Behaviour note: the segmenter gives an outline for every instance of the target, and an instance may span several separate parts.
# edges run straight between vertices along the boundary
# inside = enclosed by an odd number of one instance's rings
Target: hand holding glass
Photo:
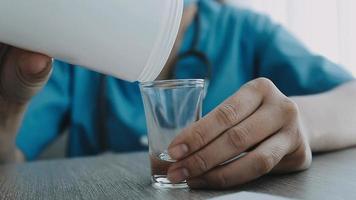
[[[148,132],[149,150],[151,165],[151,176],[153,186],[160,188],[184,188],[188,187],[186,181],[176,184],[172,184],[167,178],[167,171],[169,167],[176,160],[172,160],[168,154],[167,148],[176,135],[180,133],[182,129],[188,126],[201,118],[202,112],[202,102],[204,95],[204,80],[200,79],[182,79],[180,80],[175,80],[157,81],[142,83],[140,85],[144,106]]]

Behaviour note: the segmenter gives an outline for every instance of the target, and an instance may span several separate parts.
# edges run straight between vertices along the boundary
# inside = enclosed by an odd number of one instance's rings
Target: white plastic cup
[[[6,44],[45,54],[55,58],[72,64],[84,66],[92,70],[117,77],[124,80],[145,82],[154,80],[158,76],[165,64],[173,47],[178,31],[183,10],[183,0],[92,0],[0,0],[0,41]]]

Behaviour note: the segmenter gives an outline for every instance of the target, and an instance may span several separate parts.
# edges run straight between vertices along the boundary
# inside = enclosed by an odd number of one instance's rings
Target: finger
[[[272,172],[278,174],[285,173],[293,171],[300,171],[309,168],[312,162],[312,154],[309,146],[304,143],[302,143],[295,151],[289,154],[282,159],[278,165],[273,168]]]
[[[280,111],[280,106],[276,106],[264,105],[252,115],[239,124],[228,130],[215,140],[202,149],[192,154],[183,160],[173,164],[170,168],[168,173],[173,182],[179,182],[186,179],[188,177],[178,177],[170,176],[177,170],[185,170],[190,178],[198,176],[226,161],[233,158],[264,140],[271,135],[281,129],[287,117],[285,113]],[[183,173],[175,173],[179,175]]]
[[[1,85],[1,93],[2,97],[9,101],[22,103],[28,101],[43,85],[47,80],[51,70],[52,59],[44,55],[39,54],[30,52],[12,47],[11,46],[3,57],[3,61],[1,64],[1,77],[0,81]]]
[[[290,134],[283,132],[274,135],[269,139],[256,148],[254,151],[250,152],[245,156],[238,160],[223,166],[218,167],[198,178],[188,180],[188,183],[191,188],[212,188],[221,189],[239,185],[246,183],[257,178],[266,174],[272,170],[280,161],[287,154],[295,149],[295,144],[291,141],[294,139],[289,136]]]
[[[272,82],[261,77],[260,79],[254,80],[243,86],[236,94],[229,98],[205,117],[191,126],[183,130],[171,143],[168,150],[171,157],[177,160],[181,159],[205,146],[229,128],[241,122],[258,109],[264,98],[270,94],[275,88]]]

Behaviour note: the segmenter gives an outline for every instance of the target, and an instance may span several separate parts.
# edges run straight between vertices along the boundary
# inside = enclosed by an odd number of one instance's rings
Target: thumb
[[[30,98],[38,92],[47,81],[52,68],[52,59],[47,56],[40,54],[27,51],[13,47],[6,46],[2,45],[3,53],[2,59],[0,61],[0,96],[4,99],[9,102],[25,103],[30,100]]]

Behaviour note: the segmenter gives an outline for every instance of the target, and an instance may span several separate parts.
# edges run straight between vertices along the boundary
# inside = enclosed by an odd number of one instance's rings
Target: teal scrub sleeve
[[[30,102],[27,112],[26,112],[16,140],[17,146],[25,155],[26,159],[31,160],[35,159],[47,145],[56,139],[58,135],[62,132],[66,124],[70,103],[70,91],[71,67],[67,64],[56,60],[53,64],[53,72],[47,84]]]
[[[255,66],[255,77],[265,77],[271,79],[280,90],[288,96],[313,94],[323,92],[349,81],[354,80],[353,76],[343,68],[336,64],[321,56],[311,52],[297,39],[283,27],[275,24],[267,17],[260,15],[251,13],[247,21],[247,25],[254,31],[249,31],[250,35],[256,43],[254,44],[255,54],[256,55],[254,60]]]

